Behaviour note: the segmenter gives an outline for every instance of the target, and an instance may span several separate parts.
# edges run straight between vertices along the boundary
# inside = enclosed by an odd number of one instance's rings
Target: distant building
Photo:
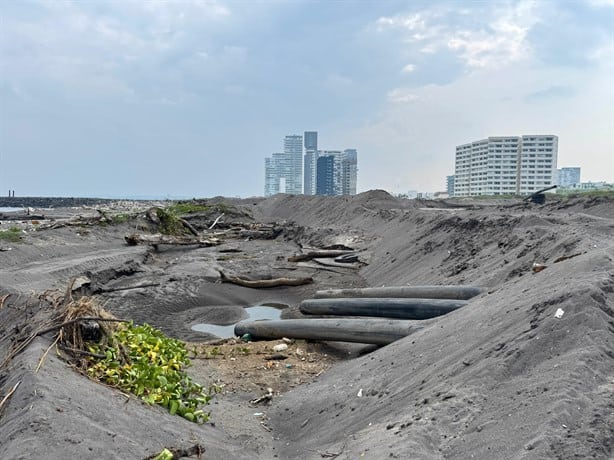
[[[449,197],[453,197],[454,195],[454,189],[455,177],[454,175],[450,175],[446,177],[446,190]]]
[[[574,186],[576,184],[580,184],[581,180],[581,167],[565,167],[558,170],[558,185],[565,188]]]
[[[357,173],[358,169],[357,160],[357,149],[344,149],[343,156],[341,163],[342,172],[341,177],[342,184],[341,191],[341,195],[355,195],[357,187]]]
[[[489,195],[505,195],[510,194],[525,195],[555,184],[558,147],[558,137],[553,135],[526,135],[522,136],[512,136],[492,137],[457,146],[456,151],[454,183],[454,197]]]
[[[302,160],[303,138],[299,135],[289,135],[284,138],[284,153],[275,153],[269,158],[265,158],[265,196],[270,196],[277,193],[302,194]]]
[[[304,163],[304,179],[303,186],[305,195],[316,195],[316,179],[317,169],[318,149],[317,132],[313,131],[306,131],[304,134],[304,146],[305,150]]]
[[[317,169],[316,178],[316,194],[337,195],[355,195],[357,184],[357,149],[347,149],[343,151],[337,150],[322,150],[318,151]],[[328,169],[321,172],[319,168],[322,165]],[[326,158],[326,160],[320,161],[321,158]]]
[[[335,155],[319,154],[317,161],[317,168],[316,191],[316,195],[326,195],[330,196],[335,195]]]

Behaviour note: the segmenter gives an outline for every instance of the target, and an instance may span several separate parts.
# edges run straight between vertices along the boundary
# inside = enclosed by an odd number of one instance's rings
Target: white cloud
[[[468,14],[460,15],[452,8],[446,10],[439,7],[433,7],[420,13],[379,18],[376,22],[378,31],[383,32],[389,29],[401,30],[404,35],[403,40],[411,50],[415,46],[422,54],[432,54],[445,49],[455,52],[469,68],[500,67],[509,63],[521,60],[530,56],[531,50],[527,37],[529,31],[539,19],[536,3],[523,1],[512,5],[498,6],[479,12],[480,17],[476,23],[476,12],[472,15]]]
[[[405,103],[414,102],[420,98],[411,90],[406,88],[397,88],[388,92],[387,97],[388,101],[394,103]]]
[[[406,64],[408,65],[404,66],[401,72],[405,74],[409,74],[415,71],[416,67],[414,64]]]

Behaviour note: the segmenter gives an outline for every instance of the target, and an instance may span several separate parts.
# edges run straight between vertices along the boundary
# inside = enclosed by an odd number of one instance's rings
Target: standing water
[[[273,320],[280,319],[281,314],[281,310],[273,307],[265,306],[256,306],[252,307],[244,308],[249,317],[242,321],[250,320],[254,321],[261,320]],[[209,333],[221,338],[229,338],[234,337],[234,328],[237,323],[224,326],[202,323],[194,325],[191,329],[195,331]]]

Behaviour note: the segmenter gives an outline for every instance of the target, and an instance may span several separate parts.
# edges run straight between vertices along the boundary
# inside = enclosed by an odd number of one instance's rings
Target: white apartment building
[[[558,148],[558,137],[553,135],[525,135],[521,136],[510,136],[492,137],[457,146],[456,151],[454,182],[454,197],[488,195],[528,194],[555,184]]]

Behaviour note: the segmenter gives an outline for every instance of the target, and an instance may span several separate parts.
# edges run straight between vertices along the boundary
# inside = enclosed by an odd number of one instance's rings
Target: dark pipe
[[[337,298],[333,299],[311,299],[301,302],[300,311],[305,314],[318,315],[381,317],[418,320],[427,319],[446,314],[467,304],[467,301],[461,300],[435,299],[413,299],[391,298]]]
[[[452,299],[467,300],[481,293],[482,289],[478,287],[468,286],[450,285],[452,286],[408,286],[343,289],[320,290],[315,293],[315,298],[349,298],[353,297],[368,298],[413,298],[436,299]]]
[[[235,335],[240,336],[250,334],[254,340],[269,340],[285,338],[316,340],[349,342],[384,345],[395,341],[424,328],[412,321],[398,320],[366,319],[289,319],[287,320],[261,321],[239,322],[234,329]]]

